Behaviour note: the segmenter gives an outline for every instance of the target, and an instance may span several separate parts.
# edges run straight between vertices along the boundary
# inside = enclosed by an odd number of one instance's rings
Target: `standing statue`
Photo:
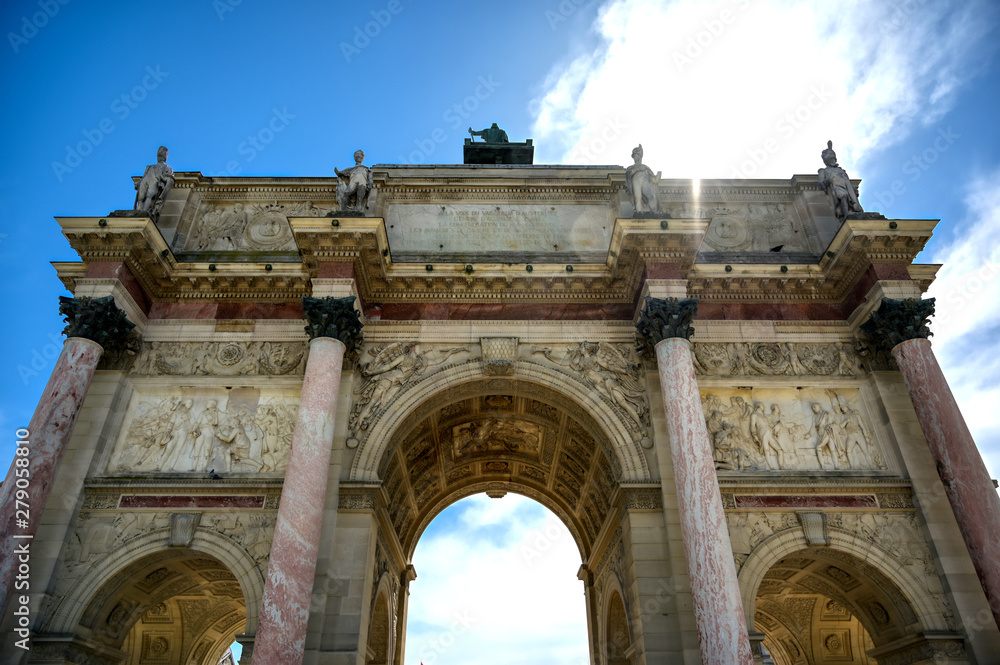
[[[470,126],[468,130],[470,135],[474,138],[476,136],[481,136],[486,143],[508,143],[509,141],[508,136],[505,131],[498,127],[497,123],[493,123],[491,127],[480,131],[474,131]]]
[[[362,213],[367,206],[369,195],[373,187],[373,181],[371,169],[363,165],[365,154],[362,150],[358,150],[354,153],[355,165],[340,172],[335,166],[334,170],[338,178],[336,194],[340,211],[348,211]]]
[[[631,155],[635,163],[626,169],[626,190],[632,201],[634,209],[633,217],[638,216],[643,212],[655,214],[661,214],[658,198],[658,186],[662,172],[654,174],[650,168],[642,163],[643,151],[641,144],[633,150]]]
[[[159,146],[157,153],[157,164],[147,166],[142,177],[135,187],[137,191],[134,209],[146,213],[156,222],[164,201],[171,190],[175,181],[172,169],[166,164],[168,149],[164,146]]]
[[[828,146],[822,153],[822,159],[826,166],[818,171],[818,183],[821,189],[828,194],[835,211],[835,215],[842,223],[846,218],[849,212],[864,212],[859,202],[859,192],[850,180],[846,171],[838,165],[836,154],[832,147],[832,141],[828,141]]]

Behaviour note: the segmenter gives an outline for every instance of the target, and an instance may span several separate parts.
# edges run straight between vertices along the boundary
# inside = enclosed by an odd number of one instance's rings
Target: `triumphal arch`
[[[591,655],[593,664],[1000,664],[1000,512],[996,492],[929,346],[933,302],[922,298],[939,266],[914,264],[936,220],[892,219],[860,209],[856,187],[828,145],[818,173],[781,180],[699,181],[663,178],[645,165],[641,145],[628,166],[533,165],[531,142],[512,143],[492,129],[472,133],[463,165],[368,165],[361,150],[331,177],[211,177],[169,168],[166,148],[136,182],[136,203],[106,215],[57,218],[79,261],[53,264],[72,297],[61,300],[68,338],[3,487],[2,594],[5,663],[216,665],[234,640],[243,644],[241,664],[402,664],[413,551],[427,524],[449,504],[474,493],[528,495],[559,515],[576,541]],[[30,500],[30,515],[14,517],[17,500]]]

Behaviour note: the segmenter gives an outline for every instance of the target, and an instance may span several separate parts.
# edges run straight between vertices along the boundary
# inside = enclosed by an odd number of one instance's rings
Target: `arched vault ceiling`
[[[408,417],[395,433],[381,462],[380,472],[391,522],[405,551],[410,555],[422,530],[438,512],[462,496],[503,487],[538,500],[558,514],[571,530],[585,559],[609,512],[612,495],[621,478],[620,470],[592,418],[558,395],[546,401],[516,391],[491,393],[484,382],[470,397],[468,388],[442,392]]]
[[[216,559],[191,550],[177,549],[148,557],[136,562],[106,584],[90,602],[81,621],[80,629],[95,641],[130,654],[128,663],[151,662],[154,656],[168,665],[184,663],[191,659],[201,662],[218,659],[237,633],[245,627],[246,613],[243,590],[233,573]]]

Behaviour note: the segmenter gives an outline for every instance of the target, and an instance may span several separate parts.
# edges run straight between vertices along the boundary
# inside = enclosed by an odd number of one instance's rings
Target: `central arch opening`
[[[557,515],[534,500],[512,493],[496,499],[481,493],[459,500],[440,512],[422,533],[412,559],[418,577],[411,583],[406,634],[405,665],[442,665],[473,662],[508,663],[541,662],[571,665],[589,662],[586,608],[583,584],[576,577],[582,558],[572,535]]]
[[[460,383],[429,396],[405,416],[387,439],[376,470],[384,510],[378,518],[381,530],[366,625],[366,663],[396,662],[401,653],[404,663],[518,663],[539,661],[573,664],[591,661],[601,628],[592,605],[593,577],[580,566],[590,566],[599,535],[605,549],[611,524],[621,516],[615,498],[623,477],[620,457],[594,413],[555,389],[525,380],[491,380]]]

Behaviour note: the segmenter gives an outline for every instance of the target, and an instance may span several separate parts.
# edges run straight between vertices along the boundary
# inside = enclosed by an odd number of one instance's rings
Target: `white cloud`
[[[812,173],[822,165],[819,154],[830,138],[851,175],[860,178],[864,156],[905,136],[914,123],[933,123],[950,108],[956,92],[973,73],[971,66],[996,14],[986,2],[794,2],[617,0],[603,5],[594,26],[602,46],[551,71],[533,108],[538,109],[534,129],[540,162],[591,163],[629,163],[631,149],[641,141],[647,161],[667,177],[729,178],[738,177],[788,177],[795,173]]]
[[[934,349],[993,477],[1000,476],[1000,335],[1000,189],[997,185],[1000,174],[999,168],[971,182],[965,201],[968,213],[951,244],[940,249],[932,258],[932,262],[944,264],[927,295],[936,298],[936,314],[932,323]]]
[[[585,601],[582,583],[575,577],[582,559],[570,533],[554,514],[531,500],[510,494],[498,500],[477,494],[454,505],[436,518],[454,521],[457,527],[440,532],[428,531],[420,541],[413,559],[418,578],[411,583],[405,660],[408,665],[484,664],[497,665],[524,663],[528,653],[531,661],[570,665],[588,663]]]

